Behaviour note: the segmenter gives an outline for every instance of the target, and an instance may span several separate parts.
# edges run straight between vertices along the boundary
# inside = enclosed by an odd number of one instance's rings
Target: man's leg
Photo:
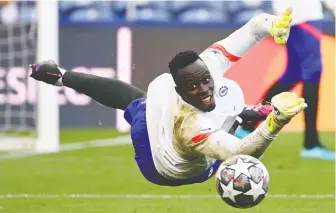
[[[304,82],[303,87],[303,96],[308,106],[304,113],[305,117],[305,130],[304,143],[304,147],[301,151],[301,157],[306,158],[314,158],[326,160],[335,160],[335,152],[331,151],[327,149],[322,146],[318,136],[317,125],[317,118],[319,99],[318,95],[319,89],[319,83]]]
[[[179,186],[187,184],[182,180],[181,181],[175,180],[171,180],[164,177],[158,172],[155,166],[148,133],[146,117],[146,97],[144,97],[133,101],[129,104],[124,113],[124,117],[127,122],[131,125],[131,136],[135,154],[134,158],[136,161],[139,169],[146,180],[157,185],[164,186]]]
[[[300,66],[299,59],[297,51],[297,49],[299,45],[299,34],[298,30],[295,25],[291,29],[291,33],[288,39],[288,41],[286,45],[286,50],[287,62],[286,66],[285,71],[281,77],[269,88],[262,98],[262,100],[267,101],[271,101],[272,98],[276,95],[290,90],[299,82],[300,78]]]
[[[131,125],[131,136],[135,154],[134,158],[136,161],[139,169],[144,177],[150,182],[159,185],[165,185],[164,179],[157,171],[155,167],[152,155],[150,143],[148,133],[146,117],[146,99],[145,97],[133,101],[128,105],[124,113],[124,117],[127,122]]]
[[[308,22],[298,25],[300,29],[302,44],[301,48],[298,50],[300,59],[301,73],[301,79],[303,82],[303,97],[308,105],[308,107],[304,113],[305,117],[305,127],[304,148],[301,153],[301,156],[305,158],[316,158],[328,160],[331,160],[335,159],[335,153],[324,148],[321,144],[318,136],[317,125],[317,118],[319,99],[319,90],[322,67],[320,48],[321,48],[322,30],[322,21],[311,21],[313,22]]]
[[[60,86],[65,86],[73,89],[80,93],[85,94],[90,97],[94,99],[103,105],[117,109],[125,110],[126,108],[132,101],[145,96],[146,92],[142,90],[124,82],[111,78],[106,78],[93,75],[68,71],[60,67],[52,60],[47,60],[49,61],[45,61],[29,65],[32,69],[30,76],[31,77],[38,81],[41,81],[51,85]]]
[[[317,123],[318,104],[319,96],[318,98],[319,87],[319,83],[314,83],[304,82],[303,85],[303,97],[308,105],[309,106],[304,113],[305,121],[305,129],[304,146],[306,149],[310,149],[315,147],[316,146],[321,146],[321,145],[319,141],[317,127],[316,123]]]
[[[73,89],[80,93],[85,94],[92,98],[103,105],[117,109],[125,110],[132,101],[145,96],[146,92],[138,88],[119,80],[111,78],[105,78],[97,76],[70,71],[67,71],[62,78],[62,81],[65,86]]]

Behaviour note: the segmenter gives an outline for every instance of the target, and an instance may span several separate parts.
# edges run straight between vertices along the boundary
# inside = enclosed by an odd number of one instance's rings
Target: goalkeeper
[[[31,77],[39,81],[58,86],[65,86],[87,95],[106,106],[124,110],[124,117],[131,126],[131,136],[135,152],[135,159],[141,172],[146,179],[154,184],[168,186],[177,186],[205,182],[217,170],[221,162],[234,155],[243,154],[259,157],[277,136],[280,131],[292,118],[306,107],[304,100],[289,92],[279,94],[273,98],[270,105],[261,105],[251,110],[255,114],[266,119],[258,128],[245,138],[241,140],[231,134],[238,122],[247,119],[253,119],[245,107],[243,94],[241,88],[233,81],[223,77],[224,73],[252,47],[265,37],[272,36],[277,44],[285,44],[289,34],[289,27],[291,20],[291,9],[287,9],[280,17],[267,14],[262,14],[252,18],[249,22],[226,38],[213,44],[199,55],[193,51],[185,51],[177,54],[169,63],[170,74],[163,74],[152,81],[149,86],[147,93],[126,83],[114,79],[110,79],[64,70],[51,61],[31,65],[32,69]]]

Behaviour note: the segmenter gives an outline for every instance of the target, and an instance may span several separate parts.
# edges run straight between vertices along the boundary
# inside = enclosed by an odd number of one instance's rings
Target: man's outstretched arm
[[[189,124],[184,124],[184,128],[181,130],[183,136],[186,140],[184,147],[192,152],[194,152],[208,156],[220,160],[225,160],[234,155],[243,154],[253,156],[257,158],[261,156],[277,136],[281,130],[295,115],[304,110],[307,106],[303,98],[298,98],[294,93],[286,92],[275,96],[272,100],[273,112],[269,114],[267,118],[257,129],[241,140],[230,134],[220,129],[220,130],[208,128],[206,129],[202,128],[198,130],[195,128],[197,121],[193,121]],[[206,122],[204,119],[202,123]],[[193,123],[195,125],[189,125]]]
[[[221,67],[220,71],[217,71],[220,76],[223,76],[223,72],[227,70],[229,66],[238,61],[254,46],[258,43],[265,38],[270,36],[273,37],[274,41],[279,44],[286,44],[287,40],[289,36],[292,10],[289,7],[281,16],[277,16],[265,13],[256,16],[251,19],[245,24],[227,37],[226,38],[216,42],[199,55],[205,60],[209,60],[210,63],[215,64],[219,67]]]
[[[110,107],[117,109],[125,110],[129,103],[136,99],[140,98],[146,95],[146,92],[138,88],[126,83],[116,79],[110,78],[106,78],[93,75],[75,72],[71,71],[67,71],[57,66],[54,62],[50,61],[46,61],[38,64],[31,65],[32,71],[30,76],[36,80],[45,82],[46,83],[57,86],[65,86],[73,89],[80,93],[84,94],[92,98],[101,104]]]

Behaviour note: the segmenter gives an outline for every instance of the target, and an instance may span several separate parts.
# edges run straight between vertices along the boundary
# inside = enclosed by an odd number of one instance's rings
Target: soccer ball
[[[222,163],[217,171],[216,176],[216,185],[217,191],[221,198],[223,200],[232,207],[245,209],[253,207],[259,204],[265,197],[268,191],[269,187],[269,174],[266,168],[263,163],[259,160],[253,157],[245,155],[238,155],[230,158]]]

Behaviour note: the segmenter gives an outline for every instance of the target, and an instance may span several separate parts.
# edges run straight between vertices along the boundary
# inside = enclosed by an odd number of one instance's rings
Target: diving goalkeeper
[[[249,22],[226,38],[215,43],[198,55],[195,51],[186,51],[178,53],[169,63],[170,74],[162,74],[152,81],[148,87],[147,93],[133,86],[120,81],[66,70],[49,61],[31,65],[32,70],[31,77],[39,81],[58,86],[66,86],[89,96],[105,106],[124,110],[124,117],[131,126],[131,136],[135,152],[135,159],[141,172],[146,179],[154,184],[166,186],[178,186],[203,182],[210,178],[217,169],[222,161],[234,155],[243,154],[260,157],[267,148],[277,136],[280,131],[292,118],[306,107],[304,100],[289,92],[279,94],[272,99],[271,106],[261,105],[253,111],[267,119],[255,130],[241,141],[231,133],[235,126],[244,119],[249,119],[249,114],[246,110],[242,91],[238,84],[233,81],[223,77],[224,73],[252,47],[265,37],[272,36],[277,44],[285,44],[289,34],[289,27],[291,20],[291,9],[287,9],[281,16],[275,16],[268,14],[262,14],[252,18]]]

